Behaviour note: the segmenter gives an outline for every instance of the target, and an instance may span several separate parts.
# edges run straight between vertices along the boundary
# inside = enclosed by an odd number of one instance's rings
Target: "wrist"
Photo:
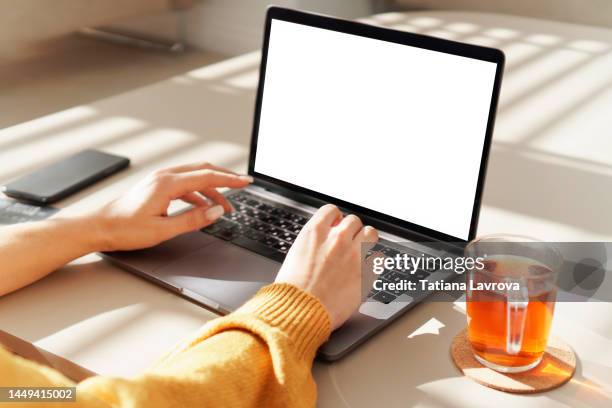
[[[113,225],[112,221],[98,214],[92,214],[75,218],[76,222],[81,224],[83,229],[86,233],[87,237],[84,237],[85,243],[89,248],[89,252],[101,252],[112,251],[116,249],[116,246],[112,237]]]
[[[69,243],[66,248],[70,248],[70,258],[76,258],[85,255],[89,253],[99,251],[100,244],[98,236],[93,225],[92,221],[89,217],[81,216],[68,216],[64,218],[60,217],[42,221],[39,225],[40,231],[44,231],[50,233],[57,241]]]
[[[264,287],[250,300],[237,310],[234,314],[250,314],[255,316],[284,333],[294,345],[297,355],[301,357],[313,358],[319,346],[327,340],[331,332],[331,323],[329,314],[321,302],[314,296],[291,284],[283,283],[274,283]]]

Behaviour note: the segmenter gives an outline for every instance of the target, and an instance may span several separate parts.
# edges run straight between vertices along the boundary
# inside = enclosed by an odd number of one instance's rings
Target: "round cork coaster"
[[[550,339],[541,363],[536,367],[525,372],[512,374],[498,372],[482,365],[475,358],[467,334],[468,330],[464,329],[454,337],[451,347],[451,354],[455,364],[467,377],[485,386],[502,391],[512,393],[528,394],[542,392],[556,388],[570,380],[576,370],[576,356],[571,347],[557,338]]]

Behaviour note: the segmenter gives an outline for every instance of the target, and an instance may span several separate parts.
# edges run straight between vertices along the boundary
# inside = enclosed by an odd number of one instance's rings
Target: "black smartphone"
[[[130,162],[128,158],[114,155],[95,150],[88,149],[37,170],[32,173],[10,182],[3,187],[3,192],[8,196],[40,204],[51,204],[127,167]]]

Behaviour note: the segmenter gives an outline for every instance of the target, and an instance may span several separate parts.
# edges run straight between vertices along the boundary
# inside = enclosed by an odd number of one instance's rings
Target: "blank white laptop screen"
[[[254,170],[259,173],[355,204],[464,240],[468,238],[496,69],[494,63],[272,19]]]

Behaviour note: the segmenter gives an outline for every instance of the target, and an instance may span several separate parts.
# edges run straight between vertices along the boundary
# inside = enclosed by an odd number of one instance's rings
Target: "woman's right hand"
[[[207,163],[196,163],[159,170],[151,174],[119,198],[88,214],[85,221],[92,231],[98,231],[99,238],[94,251],[131,250],[145,248],[155,245],[181,234],[201,229],[213,223],[226,212],[233,211],[231,204],[217,189],[222,187],[242,188],[253,182],[250,176],[236,174],[226,169]],[[177,215],[168,216],[168,207],[173,200],[181,200],[192,204],[194,208]]]
[[[373,227],[363,225],[360,219],[353,215],[344,216],[335,205],[325,205],[318,210],[303,228],[291,248],[276,278],[276,282],[292,284],[318,298],[330,315],[332,329],[336,329],[344,323],[362,302],[362,244],[374,245],[378,240],[378,234]]]

